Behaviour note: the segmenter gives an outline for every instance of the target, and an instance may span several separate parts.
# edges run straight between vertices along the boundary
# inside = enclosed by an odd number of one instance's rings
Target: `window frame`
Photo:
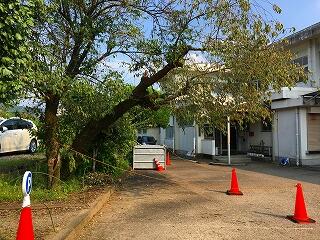
[[[215,130],[214,126],[208,124],[204,124],[203,127],[203,129],[204,139],[213,140],[215,140]]]

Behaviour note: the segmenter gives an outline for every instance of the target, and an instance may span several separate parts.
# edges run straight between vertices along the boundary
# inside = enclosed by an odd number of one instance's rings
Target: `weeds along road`
[[[139,176],[131,176],[120,191],[114,194],[109,203],[83,230],[80,239],[243,239],[319,239],[320,233],[319,223],[320,219],[319,203],[320,195],[320,172],[305,169],[285,168],[273,164],[261,163],[252,163],[247,166],[237,167],[237,173],[240,190],[245,194],[241,196],[229,196],[224,193],[230,186],[231,167],[221,166],[211,166],[207,164],[199,164],[181,160],[173,160],[173,164],[164,173],[158,173],[154,171],[137,171],[161,180],[152,179]],[[318,222],[314,224],[296,224],[284,218],[294,213],[296,186],[297,181],[302,183],[305,200],[309,217],[314,219]]]

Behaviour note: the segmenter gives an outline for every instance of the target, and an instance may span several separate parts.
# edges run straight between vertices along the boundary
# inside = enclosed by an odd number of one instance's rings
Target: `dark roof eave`
[[[318,35],[320,35],[320,22],[317,23],[312,25],[293,34],[285,38],[288,40],[289,44],[295,44],[304,40],[305,40],[309,39]]]

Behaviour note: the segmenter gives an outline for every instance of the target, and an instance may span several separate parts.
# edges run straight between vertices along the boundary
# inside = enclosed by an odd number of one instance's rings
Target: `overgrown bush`
[[[123,172],[129,168],[131,152],[136,140],[136,130],[132,123],[132,116],[128,113],[120,119],[107,131],[101,133],[97,141],[88,147],[89,153],[88,157],[75,154],[69,147],[73,141],[76,134],[79,130],[89,122],[106,114],[123,98],[129,94],[132,87],[121,80],[118,75],[111,74],[107,80],[100,84],[92,85],[85,81],[79,81],[73,89],[65,97],[63,103],[63,110],[59,120],[59,137],[62,144],[67,146],[61,149],[62,167],[62,176],[65,178],[75,174],[79,176],[85,175],[93,170],[93,161],[91,157],[98,159],[95,170],[101,172],[109,174],[113,177],[121,176]],[[97,154],[92,153],[97,150]]]

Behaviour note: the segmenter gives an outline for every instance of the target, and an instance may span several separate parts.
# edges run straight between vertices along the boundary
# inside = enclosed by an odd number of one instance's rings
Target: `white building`
[[[292,90],[285,87],[278,93],[274,92],[271,97],[272,101],[271,108],[274,113],[272,124],[272,128],[267,127],[260,123],[256,123],[251,125],[248,131],[238,132],[238,148],[243,151],[254,152],[252,149],[264,147],[264,154],[271,151],[273,161],[277,161],[282,158],[289,158],[292,163],[298,165],[320,165],[320,96],[318,91],[320,86],[320,54],[319,50],[320,36],[320,22],[287,37],[290,49],[296,56],[295,62],[303,66],[306,71],[309,71],[307,83],[300,82]]]
[[[152,127],[148,128],[139,129],[137,133],[137,136],[152,136],[157,140],[157,144],[160,144],[159,139],[160,141],[160,131],[159,127],[153,127],[151,128]]]
[[[159,144],[165,145],[170,148],[179,153],[185,154],[196,155],[202,154],[207,155],[222,155],[227,154],[227,135],[210,125],[206,125],[201,129],[197,124],[183,127],[185,128],[179,127],[174,117],[171,115],[169,125],[166,129],[160,129],[160,140]],[[231,124],[230,135],[230,143],[231,153],[247,153],[251,146],[264,146],[265,149],[271,151],[269,154],[271,156],[272,152],[271,148],[267,148],[272,145],[272,136],[271,129],[261,123],[257,123],[250,126],[250,131],[249,129],[241,131],[234,125]]]
[[[192,155],[204,154],[209,155],[215,155],[219,154],[220,148],[219,141],[216,140],[217,131],[216,131],[211,127],[207,126],[205,129],[201,129],[197,124],[186,126],[183,128],[178,126],[177,122],[174,116],[170,116],[169,126],[165,129],[160,128],[160,144],[163,144],[177,152]]]
[[[320,30],[320,22],[287,37],[290,43],[290,49],[295,53],[297,57],[295,61],[305,67],[305,69],[310,71],[307,84],[299,83],[294,89],[283,88],[281,92],[272,95],[272,103],[271,107],[274,111],[272,139],[274,161],[281,157],[289,157],[292,161],[298,165],[311,165],[320,164],[320,96],[318,90],[320,86],[320,54],[319,50]]]
[[[310,72],[307,83],[298,83],[297,86],[291,89],[284,87],[280,93],[273,93],[271,108],[274,112],[272,123],[266,125],[261,122],[249,125],[249,128],[241,131],[235,126],[231,126],[231,152],[260,152],[265,156],[269,157],[276,161],[284,157],[289,158],[292,163],[299,165],[315,165],[320,164],[320,95],[318,91],[320,84],[320,23],[317,23],[288,37],[290,50],[296,54],[295,62],[298,63]],[[227,139],[225,135],[211,127],[207,126],[201,130],[198,125],[193,125],[180,128],[176,122],[174,117],[171,117],[169,127],[165,129],[160,129],[159,139],[158,143],[163,144],[179,152],[185,153],[215,155],[227,153]]]

